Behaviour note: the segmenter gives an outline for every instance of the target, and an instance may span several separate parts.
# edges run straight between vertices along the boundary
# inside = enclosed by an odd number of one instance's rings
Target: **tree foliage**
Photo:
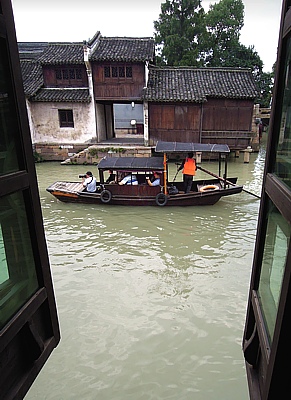
[[[161,12],[158,20],[154,22],[155,31],[154,35],[157,46],[157,64],[173,66],[220,67],[236,67],[251,68],[260,90],[260,97],[256,100],[261,103],[267,104],[270,100],[272,85],[272,73],[263,73],[263,62],[253,46],[247,47],[240,43],[240,32],[244,24],[244,5],[242,0],[221,0],[210,6],[206,14],[199,0],[166,0],[161,6]]]
[[[240,31],[244,24],[244,6],[241,0],[221,0],[220,2],[210,6],[208,12],[205,16],[206,34],[204,37],[204,47],[206,47],[206,52],[204,61],[207,66],[224,66],[228,64],[234,49],[238,50]]]
[[[274,81],[274,71],[270,73],[266,73],[262,72],[257,80],[257,85],[259,90],[259,94],[255,102],[260,104],[261,106],[266,108],[270,107],[271,100],[272,96]]]
[[[158,60],[159,64],[165,64],[174,66],[183,65],[199,65],[199,44],[201,37],[204,32],[204,11],[201,5],[201,0],[167,0],[161,6],[161,12],[158,21],[154,21],[155,33],[155,42],[159,45]]]

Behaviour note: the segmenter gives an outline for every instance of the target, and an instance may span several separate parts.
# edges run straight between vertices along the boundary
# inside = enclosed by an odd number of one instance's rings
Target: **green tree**
[[[244,6],[242,0],[222,0],[214,5],[210,5],[209,10],[205,17],[206,32],[203,38],[203,47],[207,50],[204,54],[204,61],[206,66],[216,67],[219,66],[229,66],[227,65],[234,62],[229,60],[233,55],[234,50],[236,50],[236,54],[239,54],[239,43],[240,31],[244,24]]]
[[[154,22],[155,31],[154,35],[157,46],[157,64],[173,66],[220,67],[231,67],[250,68],[254,75],[259,91],[259,95],[256,101],[266,108],[270,101],[273,83],[273,77],[271,73],[263,73],[263,62],[253,46],[247,47],[240,43],[240,32],[244,24],[244,5],[242,0],[221,0],[210,6],[206,14],[201,5],[201,0],[166,0],[161,6],[161,12],[159,16],[159,20]]]
[[[200,66],[199,57],[200,53],[199,42],[205,30],[204,21],[204,11],[201,5],[201,0],[167,0],[161,6],[161,12],[158,21],[154,21],[155,33],[155,41],[158,46],[157,63],[175,66],[189,65]]]
[[[262,72],[258,79],[257,80],[257,84],[259,91],[259,92],[258,96],[255,101],[256,103],[260,104],[261,107],[265,107],[266,108],[270,107],[274,82],[274,72],[268,73],[270,72],[266,73]]]
[[[257,52],[255,51],[254,46],[247,47],[242,44],[238,42],[233,45],[229,50],[226,58],[225,59],[225,66],[230,67],[236,67],[247,68],[251,69],[255,77],[258,78],[262,72],[263,67],[263,63]]]

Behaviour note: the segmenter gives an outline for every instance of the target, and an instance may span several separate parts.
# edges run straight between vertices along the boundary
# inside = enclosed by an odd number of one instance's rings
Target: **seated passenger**
[[[155,178],[152,183],[151,181],[148,177],[146,178],[147,182],[150,186],[159,186],[160,184],[160,175],[159,173],[155,171],[154,174],[154,178]]]
[[[136,176],[137,175],[131,174],[126,176],[119,182],[119,185],[138,185],[138,182]]]
[[[109,172],[109,176],[106,181],[105,183],[111,183],[109,184],[113,183],[116,183],[116,177],[112,170],[107,171]]]
[[[96,190],[96,180],[91,171],[87,171],[89,172],[86,172],[84,179],[83,177],[83,183],[82,181],[83,186],[87,192],[95,192]]]

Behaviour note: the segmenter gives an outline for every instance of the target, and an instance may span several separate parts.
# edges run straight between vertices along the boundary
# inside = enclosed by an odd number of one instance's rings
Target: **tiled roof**
[[[101,37],[94,51],[90,56],[91,61],[104,61],[127,62],[144,62],[146,61],[153,62],[155,50],[155,46],[153,38],[144,38],[112,37]]]
[[[34,95],[37,91],[37,90],[43,86],[43,79],[42,68],[40,64],[36,62],[32,61],[25,60],[21,60],[20,65],[21,63],[21,69],[22,73],[23,83],[25,95],[29,97],[30,96]]]
[[[257,90],[251,70],[247,69],[223,68],[204,68],[182,67],[151,67],[149,71],[148,82],[147,87],[144,92],[143,98],[148,101],[179,102],[195,102],[197,103],[206,102],[208,97],[242,99],[254,99],[257,94]]]
[[[48,42],[18,42],[18,47],[20,60],[35,60],[39,58],[39,57],[43,52],[49,44]]]
[[[44,65],[53,64],[53,65],[60,64],[83,64],[84,62],[83,43],[50,43],[47,47],[43,52],[38,59],[39,62]]]
[[[31,98],[31,101],[48,102],[90,102],[91,98],[89,93],[89,89],[84,88],[74,89],[63,88],[59,89],[55,89],[41,88],[36,95]]]

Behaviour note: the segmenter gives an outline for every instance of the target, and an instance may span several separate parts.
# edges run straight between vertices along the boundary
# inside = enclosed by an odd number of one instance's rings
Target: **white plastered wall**
[[[31,122],[33,126],[32,131],[34,134],[32,139],[34,143],[84,143],[92,140],[96,143],[96,127],[94,110],[91,103],[60,103],[38,102],[30,102],[31,116]],[[73,110],[74,128],[60,127],[58,110],[60,109]]]

